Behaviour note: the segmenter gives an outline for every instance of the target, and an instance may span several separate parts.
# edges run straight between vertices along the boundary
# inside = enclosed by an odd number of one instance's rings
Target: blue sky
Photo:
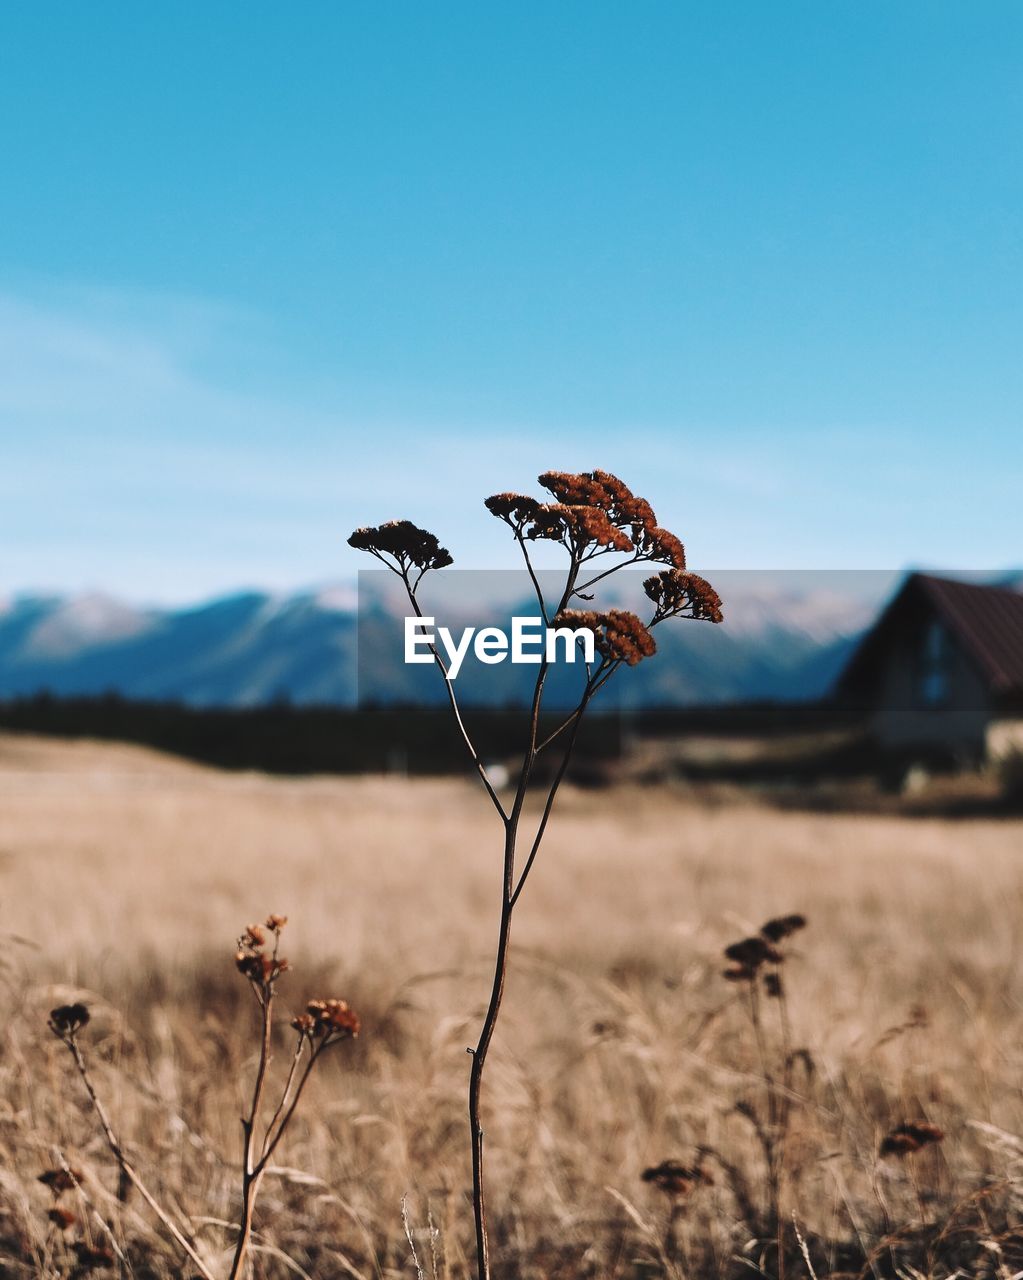
[[[104,589],[139,600],[184,600],[245,584],[284,588],[352,576],[360,564],[343,540],[354,525],[404,515],[436,529],[465,568],[513,563],[480,499],[494,490],[531,487],[543,468],[612,468],[641,491],[688,544],[697,567],[892,568],[911,564],[996,569],[1022,561],[1023,81],[1023,8],[1015,3],[626,3],[115,5],[4,6],[0,23],[0,591]]]

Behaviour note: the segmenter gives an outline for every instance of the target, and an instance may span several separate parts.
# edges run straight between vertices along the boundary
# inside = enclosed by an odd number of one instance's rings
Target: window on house
[[[948,633],[939,621],[931,621],[924,630],[920,665],[919,696],[923,705],[930,707],[940,706],[947,700],[949,683],[949,663],[950,651]]]

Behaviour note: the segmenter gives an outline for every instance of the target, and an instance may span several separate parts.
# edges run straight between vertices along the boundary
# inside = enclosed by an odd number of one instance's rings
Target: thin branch
[[[531,870],[547,827],[558,791],[569,765],[584,712],[595,690],[589,687],[578,708],[563,758],[547,795],[544,810],[527,859],[510,899],[510,905],[514,908]]]
[[[266,1129],[261,1150],[261,1161],[265,1160],[268,1146],[275,1126],[284,1111],[289,1099],[301,1057],[304,1044],[304,1037],[300,1036],[290,1067],[288,1076],[278,1105]]]
[[[107,1144],[125,1177],[129,1180],[176,1241],[205,1280],[215,1280],[214,1276],[189,1241],[149,1191],[127,1158],[114,1132],[104,1107],[95,1090],[79,1045],[73,1037],[62,1038],[72,1055],[104,1134]]]
[[[269,1144],[257,1167],[257,1172],[262,1173],[266,1168],[296,1110],[309,1077],[322,1049],[322,1045],[312,1051],[303,1073],[300,1078],[290,1105],[284,1114],[275,1135]]]
[[[504,823],[508,823],[508,817],[465,725],[448,673],[447,667],[436,646],[432,642],[427,645],[442,674],[450,706],[459,731],[482,782],[494,806]],[[417,617],[421,619],[423,615],[415,593],[415,587],[410,584],[406,575],[399,574],[405,584],[408,597]]]
[[[527,570],[540,606],[544,622],[549,626],[550,622],[543,593],[527,550],[524,539],[520,529],[515,531],[516,540],[520,546]]]

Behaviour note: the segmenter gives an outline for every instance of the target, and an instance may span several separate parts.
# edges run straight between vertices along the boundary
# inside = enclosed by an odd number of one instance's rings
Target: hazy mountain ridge
[[[247,591],[180,609],[137,607],[97,593],[72,597],[20,596],[0,608],[0,698],[48,691],[56,695],[118,693],[128,698],[177,700],[199,706],[253,706],[284,699],[300,704],[352,705],[356,700],[358,623],[354,590],[344,584],[286,595]],[[658,628],[659,660],[638,666],[621,685],[619,696],[630,705],[720,702],[761,698],[804,699],[824,694],[874,609],[861,601],[826,592],[799,596],[764,589],[733,597],[725,625],[687,624]],[[392,648],[364,643],[362,678],[378,701],[398,701],[407,696],[443,699],[443,688],[429,669],[395,666]],[[517,698],[529,669],[504,665],[466,672],[459,688],[468,701],[499,703]],[[377,617],[381,633],[397,627],[393,614]]]

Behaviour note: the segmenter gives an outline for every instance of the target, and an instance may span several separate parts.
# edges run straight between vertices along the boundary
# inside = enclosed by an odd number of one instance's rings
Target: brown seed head
[[[605,511],[598,507],[550,503],[540,505],[524,525],[524,536],[531,540],[541,539],[561,542],[577,553],[594,546],[625,552],[633,550],[633,543],[624,532],[614,525]]]
[[[723,617],[720,597],[707,581],[700,576],[680,568],[673,568],[656,574],[645,580],[643,585],[647,596],[655,603],[655,620],[659,621],[669,617],[681,617],[720,623]]]
[[[497,517],[503,519],[517,529],[540,509],[541,503],[536,499],[529,496],[510,492],[493,495],[485,500],[485,505],[490,512]]]
[[[780,974],[776,971],[769,971],[764,976],[764,986],[766,994],[772,998],[779,999],[783,996],[784,990],[782,980]]]
[[[678,537],[669,531],[658,526],[643,528],[637,537],[637,545],[648,559],[666,563],[679,570],[686,570],[686,559],[684,545]]]
[[[266,936],[262,928],[257,924],[250,924],[246,928],[243,938],[243,944],[248,947],[253,949],[257,949],[263,946],[266,941]]]
[[[407,520],[389,521],[377,527],[363,527],[354,531],[348,540],[349,546],[376,554],[391,556],[401,568],[415,567],[422,570],[443,568],[453,563],[450,553],[440,545],[436,536]]]
[[[66,1040],[73,1038],[90,1020],[90,1014],[88,1009],[83,1003],[75,1003],[54,1008],[49,1015],[48,1025],[52,1032],[59,1037]]]
[[[644,658],[651,656],[656,652],[656,644],[648,629],[635,614],[624,610],[611,610],[603,615],[604,634],[602,645],[598,637],[598,647],[607,657],[623,661],[630,666],[634,666]]]
[[[807,922],[805,917],[799,913],[769,919],[761,928],[761,935],[772,943],[777,943],[806,927]]]
[[[103,1246],[90,1245],[84,1242],[75,1242],[71,1246],[76,1256],[80,1270],[86,1273],[90,1270],[112,1268],[114,1264],[114,1256],[108,1249]]]
[[[76,1215],[71,1211],[60,1206],[54,1206],[48,1210],[47,1217],[62,1231],[67,1231],[77,1224],[77,1220]]]
[[[635,614],[624,610],[611,610],[604,612],[576,610],[569,609],[557,614],[553,626],[590,630],[594,634],[596,650],[607,660],[623,662],[630,666],[634,666],[645,657],[652,656],[656,651],[656,644],[648,629]]]
[[[38,1176],[38,1181],[44,1185],[57,1197],[67,1191],[74,1189],[84,1181],[84,1176],[80,1169],[59,1167],[48,1169]]]
[[[290,969],[289,961],[283,957],[275,957],[262,951],[250,952],[239,950],[235,957],[236,966],[241,974],[254,984],[261,986],[268,986]]]
[[[752,982],[756,977],[756,969],[745,965],[737,965],[722,971],[722,976],[727,980],[734,983],[745,982]]]
[[[265,927],[278,935],[288,923],[288,916],[277,914],[270,914],[265,921]]]
[[[655,1166],[646,1169],[641,1176],[643,1180],[654,1185],[671,1197],[687,1196],[699,1185],[713,1185],[713,1178],[704,1167],[697,1165],[687,1165],[675,1159],[668,1159]]]
[[[942,1130],[936,1126],[926,1123],[903,1123],[891,1130],[882,1141],[880,1148],[880,1156],[894,1155],[900,1158],[918,1151],[928,1145],[940,1143],[945,1136]]]
[[[635,495],[627,485],[612,473],[598,470],[591,473],[593,478],[601,484],[610,497],[609,512],[616,523],[625,526],[631,526],[634,536],[638,538],[643,530],[649,530],[655,528],[657,524],[656,517],[650,504],[644,499]]]
[[[574,473],[547,471],[538,476],[539,483],[551,493],[559,504],[598,507],[606,511],[610,511],[613,501],[612,495],[593,473]]]
[[[724,954],[726,958],[745,968],[755,970],[765,963],[780,963],[784,956],[762,937],[756,936],[744,939],[725,948]]]
[[[337,1040],[357,1037],[360,1029],[359,1017],[346,1001],[337,999],[311,1000],[307,1005],[307,1014],[314,1020],[315,1026],[312,1034],[333,1040]]]

